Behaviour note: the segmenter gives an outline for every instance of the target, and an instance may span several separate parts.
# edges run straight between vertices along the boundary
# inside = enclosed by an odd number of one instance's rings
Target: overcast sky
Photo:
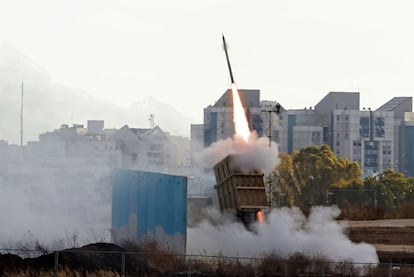
[[[189,120],[180,122],[181,117],[162,121],[162,128],[172,130],[170,125],[186,124],[181,132],[189,135],[189,122],[202,123],[204,108],[218,99],[229,86],[229,76],[222,46],[221,33],[225,34],[229,47],[230,57],[236,82],[240,88],[260,89],[262,99],[279,101],[285,108],[301,108],[313,106],[330,91],[361,91],[361,107],[376,108],[394,96],[413,96],[414,86],[412,75],[414,67],[414,19],[413,15],[414,1],[351,0],[343,1],[328,0],[278,1],[197,0],[163,1],[110,0],[70,1],[49,0],[29,1],[12,1],[0,0],[0,44],[14,49],[49,76],[51,82],[80,91],[92,99],[120,107],[130,107],[131,103],[140,103],[149,96],[173,107]],[[30,96],[30,75],[26,72],[12,80],[24,79],[28,82],[25,92]],[[157,114],[163,114],[155,105],[145,111],[154,113],[157,125]],[[107,121],[110,116],[103,108],[98,115]],[[13,92],[0,90],[0,109],[5,95]],[[10,138],[0,129],[0,136],[15,142],[17,136]],[[146,113],[141,121],[136,119],[137,124],[148,124]],[[15,96],[15,103],[18,108],[19,97]],[[16,96],[20,90],[16,83]],[[125,117],[126,123],[134,120]],[[44,120],[54,118],[49,114]],[[60,92],[51,90],[58,97]],[[6,79],[0,76],[0,83]],[[87,121],[80,114],[79,119]],[[34,130],[39,133],[47,130]],[[53,126],[60,127],[54,121]],[[60,109],[65,111],[65,104]]]

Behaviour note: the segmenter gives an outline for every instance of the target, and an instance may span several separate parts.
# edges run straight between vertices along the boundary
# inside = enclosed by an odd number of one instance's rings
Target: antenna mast
[[[150,128],[153,129],[155,125],[155,116],[154,114],[150,114],[150,116],[148,120],[149,120],[150,124]]]
[[[20,139],[20,146],[23,146],[23,104],[24,88],[24,84],[22,80],[21,89],[21,115],[20,122],[21,120],[20,124],[21,126]]]

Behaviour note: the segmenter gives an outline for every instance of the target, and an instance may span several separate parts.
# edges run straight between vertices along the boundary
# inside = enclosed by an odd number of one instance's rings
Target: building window
[[[360,137],[365,138],[369,138],[370,136],[370,122],[369,117],[361,117],[360,120],[360,130],[359,128],[360,133]]]
[[[375,137],[385,137],[385,119],[381,117],[377,118],[375,118]]]
[[[378,143],[374,142],[365,142],[364,145],[365,150],[364,153],[365,158],[364,163],[364,167],[375,168],[377,167],[378,149]]]

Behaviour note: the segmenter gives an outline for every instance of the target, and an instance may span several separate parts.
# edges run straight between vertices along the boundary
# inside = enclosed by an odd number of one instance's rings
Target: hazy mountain
[[[131,104],[126,107],[117,106],[108,101],[97,98],[80,89],[75,89],[54,81],[46,70],[40,66],[35,64],[28,58],[17,51],[13,46],[2,44],[0,48],[0,138],[16,144],[20,141],[20,120],[21,84],[24,79],[24,142],[31,140],[37,140],[40,133],[58,128],[62,124],[70,124],[74,123],[85,124],[88,119],[100,119],[105,120],[105,128],[119,128],[125,124],[138,127],[149,127],[149,114],[155,114],[155,124],[160,126],[163,130],[180,135],[189,135],[191,119],[167,103],[157,100],[156,96],[152,97],[145,96],[145,92],[136,91],[136,98],[130,100]]]

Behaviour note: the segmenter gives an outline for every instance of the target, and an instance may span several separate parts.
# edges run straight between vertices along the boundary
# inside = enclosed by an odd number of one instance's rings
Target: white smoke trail
[[[231,154],[237,154],[238,158],[235,162],[234,166],[237,166],[242,172],[247,173],[254,169],[259,169],[263,171],[269,171],[269,172],[275,168],[279,162],[277,146],[273,141],[269,148],[269,140],[265,137],[258,138],[255,132],[251,132],[248,142],[240,137],[229,138],[225,140],[221,140],[214,143],[195,156],[196,162],[202,167],[207,168],[211,168],[218,162],[228,155]]]
[[[379,263],[375,248],[371,245],[364,243],[354,243],[344,234],[345,226],[334,220],[341,211],[335,207],[314,207],[307,219],[298,208],[283,208],[273,210],[265,223],[254,225],[255,232],[247,231],[242,224],[237,222],[215,216],[215,220],[222,220],[216,224],[206,221],[193,228],[188,228],[188,252],[192,254],[206,253],[212,255],[222,254],[226,256],[256,256],[271,252],[283,257],[287,257],[297,252],[312,255],[322,256],[334,262],[347,261],[361,263]]]

